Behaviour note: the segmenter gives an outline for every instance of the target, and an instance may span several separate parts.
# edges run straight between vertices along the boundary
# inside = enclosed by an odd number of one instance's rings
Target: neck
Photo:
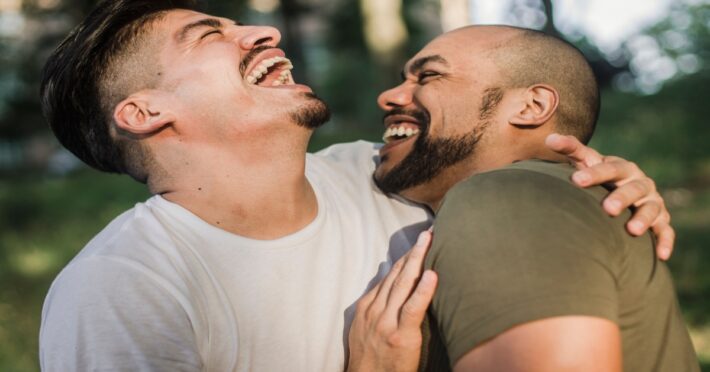
[[[180,151],[191,155],[177,154],[169,168],[169,175],[151,188],[152,192],[160,194],[166,199],[182,206],[212,225],[244,237],[266,240],[279,238],[296,232],[308,225],[317,216],[318,206],[314,191],[305,176],[305,163],[307,140],[296,144],[292,138],[273,139],[267,144],[262,141],[244,141],[223,146],[204,145],[180,146]]]
[[[459,182],[477,174],[506,166],[518,161],[533,159],[538,159],[559,162],[566,162],[567,158],[563,155],[557,153],[536,142],[509,144],[505,146],[482,146],[470,158],[444,170],[443,172],[426,183],[402,192],[402,196],[409,199],[427,205],[435,214],[439,209],[447,192]]]

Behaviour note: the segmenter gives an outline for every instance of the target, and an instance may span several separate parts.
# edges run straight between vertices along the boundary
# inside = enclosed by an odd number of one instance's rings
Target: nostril
[[[265,37],[258,39],[254,44],[254,46],[258,46],[267,44],[273,41],[273,38],[271,37]]]

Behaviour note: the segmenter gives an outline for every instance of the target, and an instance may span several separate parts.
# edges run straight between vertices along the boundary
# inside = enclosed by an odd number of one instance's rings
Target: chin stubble
[[[326,103],[315,95],[314,93],[303,93],[306,98],[305,104],[300,107],[290,115],[292,119],[297,125],[311,129],[316,129],[330,120],[330,111]]]

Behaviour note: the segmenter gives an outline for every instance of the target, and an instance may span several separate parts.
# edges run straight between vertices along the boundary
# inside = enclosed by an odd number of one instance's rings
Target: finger
[[[628,232],[635,236],[638,236],[644,233],[650,228],[653,223],[659,216],[662,210],[660,203],[653,201],[648,201],[636,209],[626,226]]]
[[[431,232],[425,231],[420,234],[416,244],[409,253],[408,259],[391,288],[386,310],[385,310],[392,319],[396,319],[397,315],[400,311],[401,307],[410,296],[415,289],[422,273],[424,260],[431,241]]]
[[[568,157],[568,160],[574,164],[578,168],[584,168],[603,162],[603,156],[593,149],[581,143],[576,137],[568,135],[562,135],[554,133],[546,137],[545,144],[552,150]]]
[[[657,200],[661,197],[653,194],[656,190],[650,188],[653,186],[644,180],[635,180],[620,186],[613,191],[604,199],[603,206],[606,212],[613,216],[616,216],[631,205],[640,206],[651,201],[658,203],[658,208],[655,215],[648,221],[649,225],[660,215],[661,211],[660,205]]]
[[[667,260],[671,257],[675,240],[675,232],[673,228],[667,223],[660,223],[653,226],[652,230],[657,237],[656,252],[657,256],[662,260]]]
[[[437,274],[431,270],[426,270],[423,274],[415,290],[403,306],[399,318],[400,328],[419,328],[425,316],[426,311],[432,300],[434,295],[438,280]]]
[[[396,279],[405,265],[405,263],[412,251],[410,251],[398,260],[395,263],[387,274],[376,287],[377,290],[371,303],[370,308],[371,311],[382,311],[385,307],[393,284]]]
[[[634,163],[626,161],[606,161],[578,171],[573,174],[572,179],[578,186],[585,187],[593,185],[599,185],[605,183],[614,183],[618,185],[628,182],[634,179],[646,178],[645,176]]]

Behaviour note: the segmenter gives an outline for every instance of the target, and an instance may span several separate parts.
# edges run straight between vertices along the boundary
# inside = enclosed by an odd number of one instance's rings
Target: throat
[[[314,189],[304,176],[303,185],[287,187],[275,181],[267,185],[248,184],[243,186],[234,185],[227,190],[212,183],[204,183],[188,190],[163,193],[164,198],[187,209],[206,222],[223,230],[248,238],[262,240],[277,239],[294,233],[304,228],[314,221],[318,213],[318,202]]]

